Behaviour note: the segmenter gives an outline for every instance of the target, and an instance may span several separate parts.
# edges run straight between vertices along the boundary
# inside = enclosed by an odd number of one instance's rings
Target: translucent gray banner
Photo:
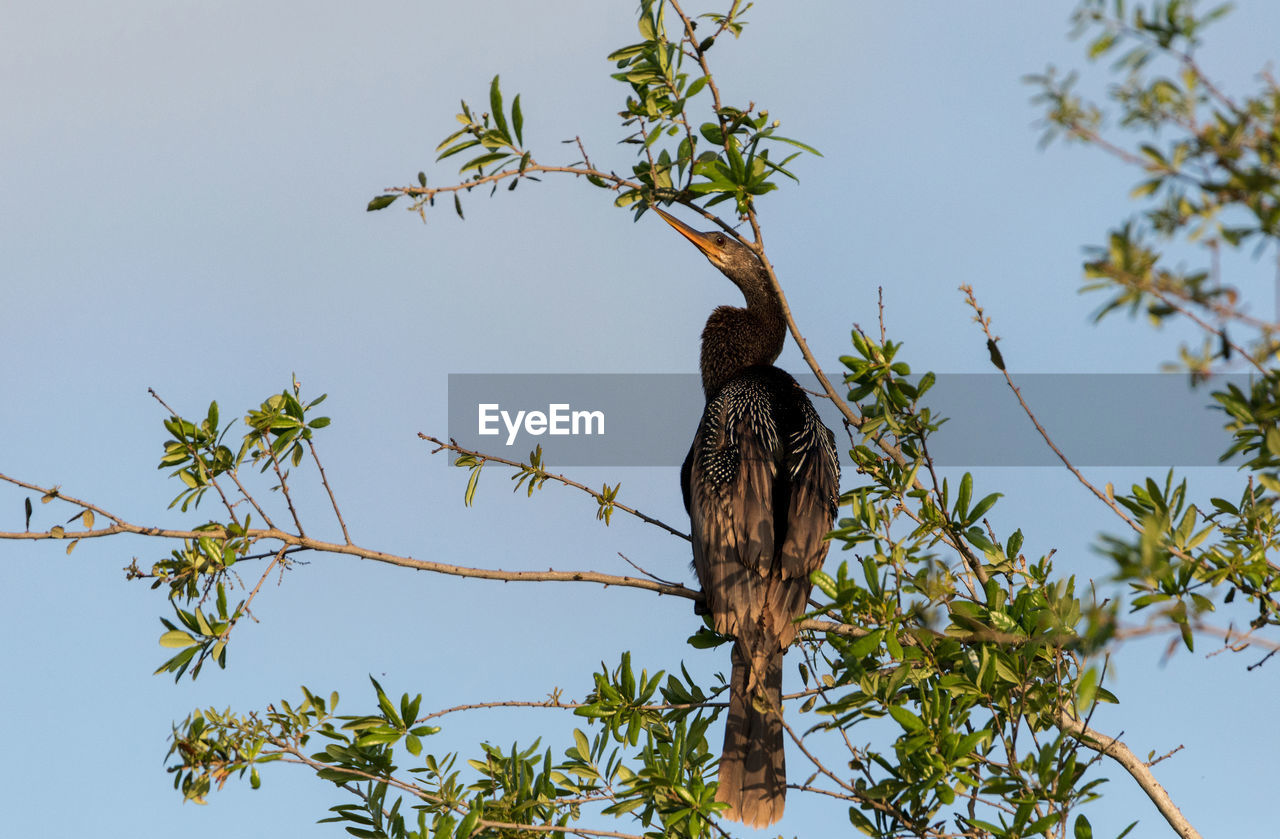
[[[558,466],[679,466],[686,454],[704,405],[699,376],[691,374],[451,374],[448,378],[448,435],[465,448],[521,460],[540,444],[548,463]],[[1015,377],[1023,396],[1057,446],[1076,466],[1212,466],[1230,444],[1224,412],[1212,408],[1211,390],[1224,389],[1228,380],[1247,391],[1249,375],[1220,376],[1193,389],[1186,374],[1026,374]],[[929,451],[940,466],[1053,466],[1061,463],[1041,438],[999,373],[940,375],[922,402],[949,421],[929,440]],[[826,399],[813,398],[814,404],[837,437],[837,445],[846,455],[849,447],[836,408]],[[816,376],[796,376],[802,386],[817,392]]]

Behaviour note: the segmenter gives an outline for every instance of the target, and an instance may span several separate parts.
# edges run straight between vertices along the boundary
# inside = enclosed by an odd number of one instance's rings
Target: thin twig
[[[39,493],[43,496],[52,496],[51,500],[55,499],[62,500],[72,505],[81,507],[109,519],[118,524],[125,524],[123,519],[101,507],[68,495],[64,494],[59,486],[47,488],[11,477],[0,473],[0,480],[13,485]],[[29,528],[26,532],[30,533]]]
[[[827,777],[851,795],[853,799],[864,805],[888,814],[902,823],[914,827],[918,826],[906,814],[884,802],[867,796],[859,792],[856,786],[841,779],[829,769],[811,752],[806,747],[803,740],[785,720],[780,717],[779,721],[792,740],[819,773]]]
[[[524,470],[535,471],[538,478],[546,478],[587,493],[603,504],[607,504],[664,530],[689,542],[690,536],[655,518],[649,516],[636,509],[616,501],[604,499],[603,494],[565,476],[544,471],[540,469],[534,470],[529,464],[464,448],[452,441],[446,442],[432,436],[419,432],[419,437],[438,446],[432,453],[446,450],[473,457],[481,461],[497,463]]]
[[[674,581],[667,580],[656,575],[629,559],[625,554],[618,552],[617,555],[634,568],[644,576],[655,581],[668,584],[675,584]]]
[[[858,792],[856,786],[838,777],[807,749],[802,739],[786,721],[780,715],[779,720],[793,741],[819,773],[827,777],[846,791],[856,796]],[[859,797],[859,801],[865,801]]]
[[[1168,752],[1145,763],[1146,766],[1153,767],[1159,763],[1171,757],[1185,748],[1185,745],[1181,744]]]
[[[263,439],[262,444],[266,451],[279,482],[279,488],[286,502],[287,508],[290,513],[299,534],[305,537],[305,531],[295,507],[284,475],[281,470],[279,462],[274,449],[269,442]]]
[[[1236,321],[1245,326],[1267,333],[1280,332],[1280,323],[1270,322],[1251,316],[1231,305],[1214,299],[1202,299],[1179,287],[1159,287],[1143,276],[1112,267],[1107,275],[1119,284],[1151,295],[1191,320],[1218,340],[1223,340],[1222,332],[1174,300],[1197,306],[1224,320]],[[1225,341],[1236,353],[1249,359],[1255,367],[1265,374],[1266,370],[1240,345],[1229,340]],[[1216,262],[1217,254],[1216,247],[1212,252]]]
[[[1000,369],[1008,386],[1044,441],[1069,471],[1100,500],[1110,508],[1135,531],[1142,532],[1141,526],[1131,518],[1115,500],[1089,482],[1058,447],[1041,424],[1035,414],[1027,404],[1019,389],[1006,369]],[[986,317],[977,300],[972,286],[965,284],[959,287],[966,297],[966,301],[976,313],[975,319],[981,327],[989,342],[996,341],[990,330],[990,319]]]
[[[1100,490],[1085,478],[1053,441],[1023,397],[1020,390],[1014,383],[1007,369],[1000,369],[1008,386],[1044,441],[1077,480],[1108,507],[1137,533],[1143,533],[1143,527],[1126,513],[1111,495]],[[990,319],[985,316],[976,299],[972,287],[966,284],[959,288],[966,294],[966,301],[976,312],[975,320],[980,324],[989,342],[996,341],[990,330]],[[1172,544],[1164,544],[1164,549],[1187,562],[1197,566],[1203,566],[1204,562]]]
[[[878,316],[880,335],[880,339],[881,345],[885,343],[887,339],[884,313],[883,286],[877,286]]]
[[[256,622],[258,621],[251,613],[251,604],[258,594],[263,584],[275,566],[284,562],[284,556],[288,551],[283,546],[275,552],[274,557],[262,574],[258,582],[240,607],[241,613],[229,620],[225,628],[217,637],[218,641],[225,642],[229,639],[232,631],[242,617],[246,615]],[[204,661],[211,655],[216,644],[207,644],[202,647],[196,666],[197,671]]]
[[[532,173],[561,173],[584,177],[596,177],[613,184],[609,188],[615,191],[625,188],[639,190],[643,188],[642,184],[622,177],[614,173],[588,167],[570,166],[547,166],[530,161],[523,169],[505,169],[453,185],[438,187],[409,186],[384,188],[384,193],[401,194],[414,198],[428,200],[437,195],[469,191],[478,186],[486,184],[494,184],[513,177],[527,177]]]
[[[323,467],[318,457],[316,449],[312,440],[308,439],[307,444],[320,475],[322,483],[328,494],[335,515],[339,523],[345,540],[347,544],[352,544],[347,527],[344,520],[331,487],[328,481]]]

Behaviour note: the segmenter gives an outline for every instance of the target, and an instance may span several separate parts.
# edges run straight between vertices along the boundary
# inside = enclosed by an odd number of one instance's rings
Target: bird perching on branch
[[[716,800],[729,804],[728,817],[754,827],[765,827],[781,819],[786,787],[781,695],[783,653],[795,638],[795,619],[804,612],[811,588],[810,574],[822,566],[838,502],[839,466],[833,433],[822,423],[804,391],[790,375],[773,365],[783,347],[787,329],[782,304],[760,259],[749,247],[720,231],[698,232],[656,207],[655,211],[698,249],[744,293],[746,308],[720,306],[710,315],[702,335],[700,367],[706,406],[681,474],[684,501],[691,520],[694,565],[716,632],[734,637],[729,705]]]

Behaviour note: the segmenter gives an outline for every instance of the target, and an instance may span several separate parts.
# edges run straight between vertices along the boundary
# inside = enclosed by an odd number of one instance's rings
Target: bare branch
[[[305,531],[293,502],[285,476],[282,472],[275,450],[271,445],[263,441],[263,447],[270,459],[271,464],[279,482],[278,486],[297,529],[299,535],[305,536]],[[234,479],[234,473],[230,473]]]
[[[1026,414],[1044,441],[1071,473],[1091,492],[1137,532],[1142,533],[1142,527],[1131,518],[1115,500],[1088,481],[1057,446],[1024,399],[1019,388],[1014,383],[1011,376],[1006,369],[999,368],[1006,382]],[[975,312],[975,321],[979,323],[988,341],[994,344],[996,340],[990,329],[990,319],[986,317],[976,298],[973,288],[967,284],[959,287],[966,297],[966,302]]]
[[[347,555],[412,569],[470,578],[523,582],[539,581],[586,582],[609,586],[637,588],[694,600],[702,598],[700,592],[678,584],[669,584],[627,576],[617,576],[591,571],[509,571],[466,567],[397,555],[361,547],[354,544],[337,544],[273,528],[246,529],[242,535],[251,541],[274,540],[284,545],[326,553]],[[0,540],[41,540],[99,538],[125,533],[156,538],[194,540],[199,538],[230,539],[232,534],[219,525],[199,530],[174,529],[133,524],[103,512],[116,522],[110,526],[91,530],[55,533],[51,531],[31,532],[0,532]],[[0,480],[46,494],[57,491],[17,480],[0,473]],[[98,508],[57,492],[57,497],[98,512]]]
[[[312,440],[308,439],[307,444],[320,475],[321,481],[329,497],[333,510],[341,528],[346,544],[352,544],[347,527],[323,468]]]
[[[1092,729],[1066,712],[1061,712],[1057,723],[1064,731],[1077,737],[1082,745],[1114,760],[1124,768],[1152,801],[1169,824],[1181,839],[1202,839],[1200,835],[1176,806],[1167,792],[1155,778],[1147,764],[1140,759],[1123,742]]]

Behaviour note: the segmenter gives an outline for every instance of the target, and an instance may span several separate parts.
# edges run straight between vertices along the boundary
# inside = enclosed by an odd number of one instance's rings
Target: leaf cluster
[[[1078,33],[1090,33],[1090,58],[1119,53],[1112,70],[1124,74],[1124,81],[1108,89],[1112,122],[1137,140],[1105,130],[1108,111],[1076,91],[1077,76],[1059,77],[1053,70],[1027,79],[1041,90],[1035,100],[1046,106],[1046,140],[1059,135],[1101,148],[1144,173],[1130,195],[1147,203],[1140,216],[1114,228],[1106,245],[1094,248],[1086,267],[1085,290],[1111,293],[1097,316],[1120,310],[1145,313],[1156,324],[1175,316],[1194,317],[1209,332],[1202,347],[1183,347],[1183,365],[1202,376],[1233,356],[1228,326],[1240,326],[1251,336],[1249,355],[1260,362],[1274,352],[1276,326],[1247,316],[1236,287],[1223,281],[1216,270],[1220,252],[1251,245],[1255,256],[1280,242],[1280,86],[1265,72],[1256,91],[1243,98],[1227,95],[1200,66],[1193,54],[1206,28],[1230,9],[1223,4],[1203,13],[1186,0],[1148,4],[1087,0],[1077,10]],[[1198,268],[1169,267],[1166,263],[1182,264],[1188,249],[1200,252]]]
[[[1144,315],[1155,325],[1182,318],[1201,330],[1201,343],[1179,348],[1179,365],[1196,382],[1211,381],[1215,373],[1240,363],[1251,364],[1259,375],[1247,389],[1230,383],[1212,392],[1232,439],[1221,460],[1243,457],[1249,477],[1237,500],[1214,497],[1197,506],[1185,481],[1147,479],[1112,500],[1131,517],[1132,532],[1101,537],[1097,549],[1115,563],[1116,577],[1130,586],[1132,611],[1151,610],[1192,649],[1196,631],[1218,607],[1234,603],[1242,592],[1250,633],[1276,623],[1277,567],[1269,558],[1277,539],[1275,508],[1280,491],[1277,377],[1274,367],[1280,325],[1251,315],[1236,283],[1228,282],[1220,270],[1220,255],[1252,245],[1254,257],[1280,244],[1280,87],[1269,73],[1261,74],[1258,88],[1244,96],[1229,96],[1198,63],[1194,53],[1207,27],[1228,11],[1227,5],[1201,11],[1195,3],[1178,0],[1148,4],[1087,0],[1076,10],[1077,33],[1089,35],[1089,57],[1117,56],[1111,69],[1124,77],[1106,93],[1116,131],[1105,131],[1105,109],[1077,93],[1073,76],[1061,81],[1052,73],[1030,78],[1040,88],[1050,130],[1099,148],[1141,171],[1142,178],[1130,195],[1146,205],[1139,215],[1111,229],[1104,245],[1089,249],[1083,291],[1106,293],[1098,318],[1117,311]]]
[[[750,102],[744,107],[721,102],[707,56],[724,36],[741,34],[750,3],[732,2],[727,12],[690,19],[672,0],[641,0],[637,22],[641,41],[614,50],[607,56],[616,69],[612,76],[629,87],[621,114],[622,127],[629,131],[619,142],[636,148],[638,159],[630,165],[630,178],[593,164],[579,138],[564,142],[576,145],[583,157],[564,166],[543,166],[523,144],[524,114],[517,94],[507,112],[497,75],[489,86],[489,111],[481,112],[464,100],[456,117],[463,126],[439,143],[437,161],[464,154],[468,155],[458,170],[459,181],[442,187],[429,186],[426,172],[418,172],[417,186],[395,188],[370,200],[367,210],[383,210],[405,194],[415,199],[412,209],[423,215],[439,195],[451,195],[457,215],[462,216],[461,194],[488,183],[491,196],[504,180],[513,191],[523,179],[538,180],[537,173],[548,171],[575,174],[595,186],[616,192],[615,205],[634,208],[637,219],[651,203],[675,201],[709,207],[731,199],[739,216],[750,214],[754,198],[777,188],[776,176],[797,178],[788,166],[801,153],[821,154],[808,144],[776,133],[781,123]],[[795,149],[779,160],[770,154],[783,146]]]
[[[601,815],[632,818],[655,829],[653,836],[710,836],[715,786],[704,779],[714,762],[706,744],[706,729],[715,715],[705,711],[705,693],[688,678],[669,677],[660,689],[664,674],[635,673],[626,653],[617,667],[594,674],[595,688],[575,712],[599,727],[594,736],[576,728],[560,762],[536,740],[530,746],[481,744],[479,756],[460,762],[457,753],[424,753],[423,739],[442,730],[419,719],[421,696],[402,695],[396,703],[372,677],[377,709],[361,715],[337,715],[338,694],[323,698],[303,687],[303,701],[296,708],[284,700],[260,714],[241,715],[209,709],[195,712],[174,729],[169,770],[186,799],[201,803],[230,777],[249,773],[252,787],[260,786],[259,765],[273,761],[302,763],[349,794],[353,801],[332,807],[323,822],[341,823],[350,835],[372,839],[424,839],[428,837],[470,837],[495,828],[518,830],[520,825],[571,827],[588,809]],[[402,767],[397,752],[401,746],[413,765]],[[667,705],[650,705],[660,690]]]
[[[205,522],[194,529],[203,535],[185,540],[145,573],[134,563],[128,570],[131,578],[153,578],[152,589],[167,584],[176,621],[161,619],[167,630],[159,639],[162,646],[179,650],[155,672],[172,672],[177,680],[190,668],[193,679],[198,675],[206,658],[225,668],[226,646],[232,629],[248,612],[248,597],[229,609],[226,592],[239,583],[232,570],[238,560],[249,556],[256,540],[250,537],[253,514],[237,514],[227,483],[265,519],[265,512],[240,479],[241,468],[247,464],[258,466],[259,474],[273,468],[278,481],[272,488],[288,496],[288,465],[299,466],[315,432],[330,425],[329,417],[311,417],[307,414],[324,401],[325,395],[303,403],[296,381],[293,388],[272,396],[246,413],[240,447],[234,452],[225,442],[235,426],[221,427],[217,401],[211,402],[204,418],[198,423],[174,414],[163,422],[171,438],[164,443],[164,455],[159,465],[184,486],[169,506],[195,510],[211,488],[220,496],[229,520]],[[205,600],[212,594],[216,611],[205,611]],[[287,552],[282,547],[274,556],[282,563]]]
[[[1092,761],[1076,739],[1063,733],[1060,720],[1088,714],[1097,699],[1116,700],[1100,683],[1103,669],[1087,660],[1114,631],[1114,613],[1076,595],[1074,579],[1055,577],[1049,557],[1027,561],[1021,529],[999,541],[987,521],[1001,494],[977,495],[973,475],[964,472],[957,485],[934,473],[927,439],[946,420],[926,405],[933,375],[916,376],[900,358],[901,344],[852,333],[853,354],[843,357],[849,394],[863,420],[850,452],[866,482],[845,491],[833,542],[858,558],[842,561],[833,574],[815,572],[813,580],[826,599],[814,612],[863,630],[852,636],[831,632],[815,650],[801,673],[819,692],[804,704],[822,719],[812,730],[851,733],[859,725],[888,720],[869,729],[876,736],[852,750],[854,808],[849,809],[851,825],[876,837],[944,835],[947,821],[962,834],[1022,836],[1055,830],[1077,808],[1095,799],[1102,779],[1084,777]],[[883,456],[880,444],[888,442],[903,460]]]
[[[725,105],[721,101],[705,56],[726,31],[736,36],[741,33],[746,8],[735,3],[727,14],[707,16],[714,31],[700,36],[695,21],[683,19],[674,40],[667,30],[667,3],[657,0],[644,0],[641,5],[638,29],[643,40],[609,54],[617,69],[612,78],[627,84],[631,91],[620,114],[624,126],[635,130],[622,141],[636,146],[640,159],[631,170],[639,186],[623,188],[614,202],[619,206],[636,206],[637,216],[655,200],[702,201],[705,208],[732,199],[738,216],[749,214],[753,198],[776,189],[775,175],[797,179],[786,167],[803,151],[821,156],[811,146],[775,133],[780,123],[763,110]],[[711,121],[697,122],[689,112],[689,102],[706,90],[712,94]],[[779,161],[770,160],[770,145],[780,143],[800,149]],[[696,69],[686,72],[686,63]]]

